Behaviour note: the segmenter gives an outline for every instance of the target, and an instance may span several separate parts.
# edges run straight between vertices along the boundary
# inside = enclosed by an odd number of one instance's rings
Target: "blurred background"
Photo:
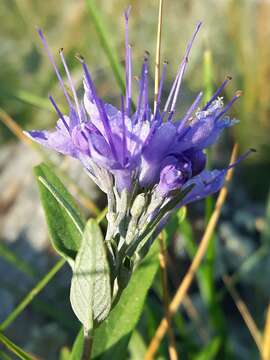
[[[178,314],[175,324],[176,339],[183,359],[260,359],[258,348],[222,279],[225,273],[234,276],[238,294],[247,306],[259,330],[263,332],[270,292],[270,262],[269,258],[270,238],[270,204],[268,200],[270,163],[270,0],[204,0],[166,0],[164,4],[164,14],[161,58],[169,61],[166,85],[168,91],[188,40],[198,20],[204,23],[193,47],[179,102],[179,114],[183,113],[198,91],[214,92],[228,74],[233,78],[223,95],[227,102],[239,88],[244,94],[230,111],[230,115],[241,122],[227,131],[211,151],[211,166],[223,167],[228,163],[233,143],[238,141],[241,153],[252,147],[258,151],[237,168],[228,200],[224,208],[215,239],[215,256],[212,262],[213,290],[218,299],[210,303],[201,289],[200,278],[194,285],[182,311]],[[46,0],[1,0],[0,23],[0,215],[0,321],[4,321],[22,298],[54,263],[56,256],[50,245],[32,169],[34,165],[47,159],[61,169],[65,182],[86,213],[93,216],[96,206],[103,208],[104,199],[77,163],[27,145],[23,141],[20,129],[35,129],[52,128],[57,120],[47,96],[53,94],[64,110],[65,103],[52,68],[42,48],[36,32],[36,25],[43,29],[54,55],[63,46],[78,92],[82,91],[81,83],[82,73],[74,54],[81,53],[86,59],[102,98],[118,106],[121,92],[100,38],[95,21],[96,16],[115,57],[119,60],[121,73],[124,62],[124,9],[131,3],[130,35],[133,52],[135,74],[139,74],[144,52],[148,50],[152,59],[151,72],[153,77],[158,4],[157,0],[110,0],[88,1],[93,5],[90,9],[84,0]],[[45,289],[5,331],[20,346],[43,359],[60,359],[60,351],[65,346],[70,347],[79,326],[69,306],[69,269],[65,266]],[[175,233],[169,247],[169,287],[173,295],[189,263],[188,245],[192,238],[199,242],[204,228],[204,205],[202,201],[188,209],[187,221]],[[163,314],[160,292],[160,279],[158,275],[146,303],[144,313],[130,346],[128,358],[140,359]],[[210,344],[217,351],[203,358],[200,352]],[[160,359],[168,358],[165,342],[160,351]],[[202,265],[207,268],[207,261]]]

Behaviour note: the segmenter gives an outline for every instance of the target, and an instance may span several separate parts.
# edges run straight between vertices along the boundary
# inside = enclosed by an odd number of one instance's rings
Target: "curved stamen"
[[[177,99],[179,95],[180,89],[180,88],[185,71],[188,61],[188,59],[193,43],[198,32],[202,24],[200,21],[197,26],[191,40],[188,45],[186,51],[183,61],[180,68],[179,73],[178,80],[174,96],[171,107],[171,111],[174,111],[175,109]]]
[[[235,162],[231,164],[226,168],[220,171],[219,174],[209,181],[208,182],[206,181],[203,182],[205,186],[207,186],[214,182],[220,175],[221,174],[226,174],[229,169],[233,168],[238,165],[238,164],[244,160],[252,153],[256,152],[256,149],[251,148],[238,158]]]
[[[192,114],[198,106],[202,98],[203,94],[202,90],[197,96],[196,98],[190,107],[187,111],[185,115],[181,121],[177,130],[178,133],[180,133],[185,125],[186,125],[186,123],[192,115]]]
[[[39,27],[37,30],[40,38],[44,47],[48,57],[53,67],[58,79],[60,86],[62,90],[63,91],[68,103],[71,108],[73,107],[73,105],[67,92],[62,78],[59,71],[57,66],[51,53],[49,49],[49,47],[42,31]]]
[[[188,61],[188,57],[194,41],[197,34],[202,24],[200,21],[197,25],[192,37],[186,49],[184,57],[178,69],[178,71],[175,79],[172,86],[166,103],[164,108],[164,112],[167,112],[171,101],[174,94],[174,96],[173,103],[170,110],[174,110],[174,108],[176,101],[180,88],[181,83],[185,70]]]
[[[203,110],[203,111],[207,110],[207,109],[211,104],[221,93],[227,84],[232,78],[233,77],[227,76],[225,80],[224,80],[222,84],[217,90],[211,98],[204,107]]]
[[[223,116],[229,109],[238,98],[242,95],[242,91],[238,90],[235,94],[234,96],[221,112],[217,115],[216,120],[217,120]]]
[[[251,148],[242,155],[233,163],[228,166],[226,170],[228,170],[234,167],[244,160],[252,153],[258,152],[257,151],[257,150],[253,148]]]
[[[63,52],[63,48],[62,47],[59,51],[60,56],[66,73],[71,91],[72,91],[75,103],[80,122],[82,122],[81,109],[80,111],[79,103],[75,88],[74,87],[70,72],[69,71],[68,67],[65,60]]]
[[[64,117],[64,116],[60,110],[52,96],[49,96],[49,100],[50,100],[57,113],[59,117],[62,121],[68,132],[70,131],[69,127]]]
[[[148,60],[148,54],[146,51],[145,55],[144,60],[142,67],[141,74],[141,78],[139,82],[139,95],[138,99],[136,112],[134,122],[137,123],[137,120],[138,122],[141,111],[142,103],[144,98],[145,84],[145,79],[146,71]]]

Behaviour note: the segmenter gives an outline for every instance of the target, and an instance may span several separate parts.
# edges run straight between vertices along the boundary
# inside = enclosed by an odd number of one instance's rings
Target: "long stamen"
[[[125,16],[125,59],[126,79],[126,110],[129,117],[130,113],[131,103],[132,89],[132,66],[131,51],[131,47],[129,44],[129,28],[128,30],[129,15],[131,10],[131,6],[129,6],[127,10],[126,10],[124,14]]]
[[[70,107],[73,107],[72,103],[68,94],[65,87],[64,83],[57,66],[51,53],[48,45],[43,33],[41,29],[38,28],[37,30],[40,38],[44,47],[48,57],[53,67],[56,74],[61,88],[64,93],[65,96]]]
[[[127,144],[126,134],[125,117],[124,101],[124,97],[122,96],[121,96],[121,106],[122,124],[122,134],[123,138],[122,145],[122,164],[124,167],[126,158]]]
[[[149,54],[150,53],[146,52],[146,64],[145,68],[144,83],[144,110],[143,119],[145,119],[147,117],[149,104],[148,103],[148,75],[149,71],[148,66],[148,60]]]
[[[221,93],[227,84],[232,78],[229,76],[227,76],[225,80],[224,80],[222,84],[217,90],[211,98],[204,107],[203,110],[203,111],[207,110],[207,109],[211,104]]]
[[[81,101],[81,107],[80,107],[82,110],[82,114],[81,112],[83,122],[87,122],[88,118],[87,120],[87,116],[84,104],[83,105],[83,101]]]
[[[172,112],[171,110],[167,119],[168,122],[172,121],[175,111],[172,110]]]
[[[221,112],[220,112],[216,118],[216,120],[217,120],[223,116],[229,109],[238,98],[242,95],[242,91],[238,90],[235,94],[234,96]]]
[[[141,74],[141,78],[139,82],[139,95],[138,99],[136,112],[135,119],[135,124],[138,120],[141,112],[142,103],[144,94],[145,82],[145,78],[146,68],[148,60],[148,53],[146,53],[144,58],[144,62],[142,66]]]
[[[78,55],[77,58],[81,63],[83,67],[85,77],[88,84],[92,93],[93,98],[98,110],[107,138],[108,141],[113,155],[116,161],[117,159],[118,161],[117,153],[114,144],[112,136],[112,131],[110,126],[108,117],[105,110],[103,102],[98,98],[94,84],[87,66],[82,56]]]
[[[166,103],[164,109],[165,112],[167,112],[171,101],[174,94],[173,105],[171,106],[171,110],[174,110],[175,103],[179,92],[182,79],[188,61],[188,57],[194,41],[197,34],[202,24],[200,21],[197,25],[190,42],[189,42],[187,47],[185,53],[184,57],[179,67],[176,77],[174,81],[170,92]]]
[[[60,110],[52,96],[49,96],[49,100],[50,100],[57,113],[59,117],[62,121],[68,132],[70,131],[69,127],[64,117],[64,116]]]
[[[103,103],[101,99],[98,99],[97,106],[102,120],[105,132],[109,142],[112,153],[116,161],[118,158],[117,154],[113,140],[111,127],[110,126],[108,117]]]
[[[226,170],[228,170],[234,167],[244,160],[252,153],[256,152],[256,149],[251,148],[238,158],[237,161],[236,161],[228,166]]]
[[[190,107],[187,111],[185,115],[181,121],[181,122],[178,128],[178,132],[179,134],[183,127],[184,126],[191,116],[192,114],[198,106],[202,98],[203,94],[202,90],[197,96],[196,98]]]
[[[257,152],[255,151],[257,150],[252,148],[247,151],[234,162],[231,164],[226,168],[220,171],[218,175],[213,178],[209,181],[205,181],[203,182],[205,186],[207,186],[213,183],[220,175],[221,174],[226,174],[229,169],[233,168],[238,165],[238,164],[244,160],[252,153]]]
[[[69,71],[68,67],[65,60],[63,52],[63,48],[62,47],[59,51],[60,56],[67,76],[70,88],[73,94],[74,100],[76,105],[77,111],[79,118],[80,122],[82,122],[81,109],[80,111],[79,103],[75,88],[74,87],[70,72]]]
[[[174,111],[175,109],[176,103],[180,90],[180,88],[185,70],[188,62],[188,58],[192,47],[192,45],[199,30],[202,24],[200,21],[197,26],[190,42],[187,47],[186,51],[181,68],[179,72],[179,75],[177,84],[174,96],[171,107],[171,111]]]

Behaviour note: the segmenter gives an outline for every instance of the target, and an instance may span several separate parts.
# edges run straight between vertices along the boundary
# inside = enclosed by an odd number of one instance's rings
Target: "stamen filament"
[[[40,38],[44,47],[48,57],[53,67],[56,74],[61,88],[66,98],[68,103],[71,108],[73,107],[73,105],[67,92],[62,78],[59,71],[57,66],[51,53],[48,45],[43,33],[41,29],[38,28],[37,30]]]
[[[203,110],[203,111],[207,110],[207,109],[211,104],[221,93],[227,84],[232,78],[229,76],[228,75],[222,84],[217,90],[211,98],[204,107]]]
[[[123,138],[122,145],[122,164],[124,167],[126,158],[127,144],[126,134],[125,117],[124,98],[122,95],[121,98],[121,106],[122,124],[122,134]]]
[[[52,96],[49,96],[49,100],[50,100],[57,113],[59,117],[62,121],[68,132],[70,131],[69,127],[64,117],[64,116],[60,110]]]
[[[79,118],[80,122],[82,122],[81,109],[80,111],[79,103],[75,88],[74,87],[70,72],[69,71],[68,67],[65,60],[63,52],[63,48],[61,48],[59,52],[61,59],[62,62],[67,76],[70,88],[73,94],[74,100],[76,105],[77,111]]]
[[[171,101],[174,94],[173,104],[170,109],[173,110],[176,102],[177,97],[179,92],[182,79],[188,60],[188,57],[192,46],[196,36],[202,24],[200,21],[197,25],[190,42],[189,43],[186,49],[184,57],[178,69],[178,71],[170,92],[166,103],[164,108],[164,112],[167,112]]]
[[[223,116],[229,109],[238,98],[242,95],[242,90],[241,92],[240,90],[236,92],[234,96],[221,112],[220,112],[216,118],[216,120],[217,120]]]

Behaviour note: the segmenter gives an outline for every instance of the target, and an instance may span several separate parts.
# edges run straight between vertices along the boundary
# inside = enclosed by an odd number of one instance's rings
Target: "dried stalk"
[[[262,338],[261,334],[246,305],[242,299],[240,297],[237,291],[233,285],[231,280],[229,276],[225,274],[222,278],[225,285],[234,301],[250,332],[261,354],[262,354]]]

